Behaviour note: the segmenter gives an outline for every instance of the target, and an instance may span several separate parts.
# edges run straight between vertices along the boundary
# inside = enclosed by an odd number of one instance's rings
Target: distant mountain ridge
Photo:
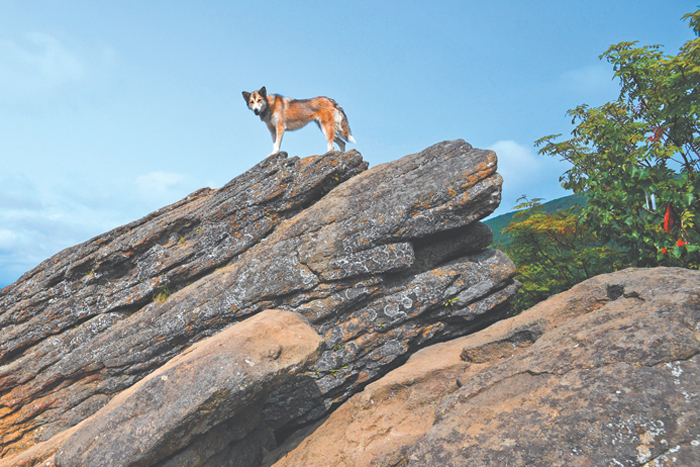
[[[493,241],[491,245],[505,247],[509,245],[511,241],[510,236],[501,232],[506,228],[512,220],[515,213],[520,211],[514,211],[482,221],[492,229],[493,233]],[[550,214],[567,209],[577,204],[583,206],[587,202],[585,196],[575,194],[553,200],[543,204],[545,211]]]

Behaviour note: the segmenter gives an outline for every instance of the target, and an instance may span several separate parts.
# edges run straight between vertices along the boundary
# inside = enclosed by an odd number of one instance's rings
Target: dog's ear
[[[242,94],[246,102],[248,102],[251,94],[250,92],[243,91]]]
[[[259,90],[259,93],[264,99],[267,95],[266,87],[264,86]]]

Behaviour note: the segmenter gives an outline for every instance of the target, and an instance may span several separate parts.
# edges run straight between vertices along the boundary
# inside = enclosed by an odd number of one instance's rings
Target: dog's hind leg
[[[351,134],[347,118],[342,108],[336,104],[336,107],[334,112],[335,128],[335,133],[339,135],[344,140],[355,144],[355,141]]]
[[[333,141],[336,139],[335,131],[333,122],[325,122],[319,123],[319,127],[320,127],[327,141],[327,145],[328,149],[327,152],[331,152],[334,151]]]
[[[345,150],[346,144],[344,140],[337,136],[336,136],[334,140],[338,145],[340,149],[341,152],[345,152]]]

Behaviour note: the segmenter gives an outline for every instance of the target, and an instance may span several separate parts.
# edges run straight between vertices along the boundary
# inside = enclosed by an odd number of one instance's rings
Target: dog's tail
[[[335,107],[334,116],[336,133],[342,137],[345,140],[352,143],[356,143],[351,133],[347,118],[342,108],[334,100],[333,102]]]

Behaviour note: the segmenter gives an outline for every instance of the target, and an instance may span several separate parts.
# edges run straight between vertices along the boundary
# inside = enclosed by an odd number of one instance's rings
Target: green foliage
[[[521,282],[522,286],[514,302],[512,312],[519,313],[552,295],[566,290],[584,280],[599,274],[616,270],[623,266],[622,253],[608,246],[600,244],[594,232],[579,221],[579,213],[583,208],[576,205],[553,214],[547,213],[539,199],[529,200],[522,198],[523,202],[515,207],[522,210],[515,213],[512,221],[503,232],[513,239],[505,251],[517,266],[516,279]]]
[[[683,45],[676,56],[665,55],[659,46],[637,47],[635,42],[624,42],[610,47],[601,57],[611,63],[622,88],[618,100],[593,108],[582,105],[569,112],[576,127],[568,141],[555,141],[560,135],[547,136],[537,141],[541,154],[558,156],[574,165],[561,178],[564,187],[587,196],[589,204],[578,213],[578,222],[594,232],[602,245],[617,245],[625,256],[625,263],[636,266],[678,266],[698,268],[700,264],[700,232],[696,224],[700,209],[700,128],[698,124],[698,112],[700,106],[700,10],[685,16],[697,37]]]
[[[154,294],[154,298],[153,299],[155,303],[161,304],[165,302],[170,296],[172,293],[167,286],[162,288]]]
[[[445,306],[454,306],[455,302],[459,301],[459,297],[452,297],[454,298],[447,299],[445,303]]]
[[[511,212],[482,221],[492,229],[493,233],[493,238],[492,245],[497,248],[505,250],[510,244],[512,240],[510,236],[502,232],[511,222],[516,212]],[[564,210],[568,209],[576,205],[586,206],[587,201],[584,195],[570,195],[543,203],[541,205],[545,212],[552,214]]]

